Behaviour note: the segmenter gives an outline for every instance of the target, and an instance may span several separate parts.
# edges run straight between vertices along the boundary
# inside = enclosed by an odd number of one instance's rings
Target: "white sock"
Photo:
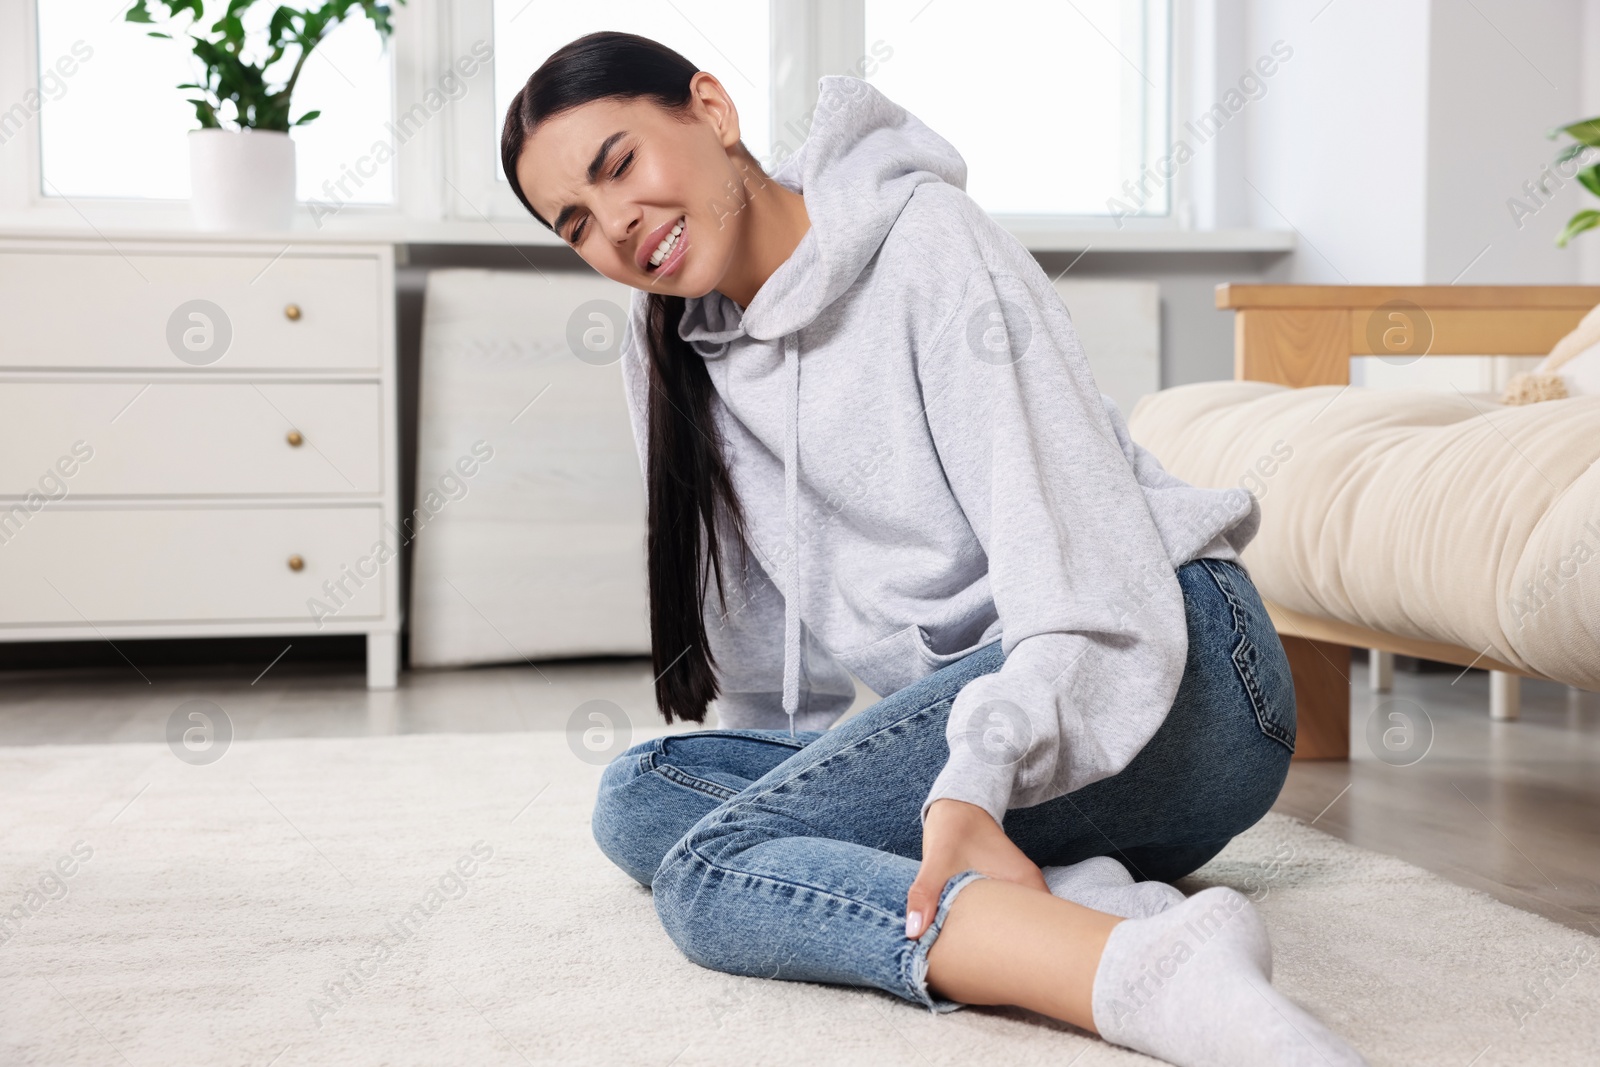
[[[1184,895],[1172,885],[1153,881],[1135,882],[1121,863],[1109,856],[1097,856],[1069,866],[1043,867],[1041,871],[1053,895],[1096,910],[1126,918],[1142,918],[1156,914],[1184,900]]]
[[[1201,892],[1155,916],[1121,921],[1112,929],[1096,973],[1092,995],[1092,1012],[1096,1029],[1104,1039],[1186,1067],[1277,1067],[1354,1067],[1367,1062],[1337,1035],[1270,985],[1271,951],[1266,930],[1256,910],[1244,896],[1225,886]]]

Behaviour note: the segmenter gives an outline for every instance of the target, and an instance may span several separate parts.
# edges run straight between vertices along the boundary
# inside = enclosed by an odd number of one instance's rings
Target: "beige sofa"
[[[1261,499],[1263,524],[1242,557],[1267,603],[1292,663],[1301,724],[1296,758],[1345,758],[1349,752],[1349,648],[1371,648],[1378,668],[1398,653],[1491,670],[1494,712],[1514,718],[1518,677],[1548,678],[1584,689],[1600,689],[1600,395],[1509,405],[1496,396],[1414,390],[1380,390],[1349,386],[1349,357],[1370,353],[1401,361],[1433,355],[1548,353],[1600,300],[1600,287],[1360,287],[1219,285],[1217,306],[1236,312],[1236,380],[1171,388],[1143,397],[1130,416],[1130,432],[1176,475],[1203,486],[1245,485]]]

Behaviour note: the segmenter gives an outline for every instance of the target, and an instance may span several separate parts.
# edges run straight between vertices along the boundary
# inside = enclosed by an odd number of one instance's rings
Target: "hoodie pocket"
[[[877,641],[834,655],[859,679],[881,696],[887,696],[925,677],[933,665],[917,627],[914,623]]]
[[[853,674],[878,694],[885,697],[981,649],[986,643],[981,641],[957,652],[939,654],[930,648],[920,626],[912,624],[870,644],[835,655]]]
[[[977,651],[988,643],[981,640],[964,649],[950,653],[939,653],[932,650],[920,625],[914,625],[909,628],[917,649],[923,660],[935,669],[939,669],[966,657]]]

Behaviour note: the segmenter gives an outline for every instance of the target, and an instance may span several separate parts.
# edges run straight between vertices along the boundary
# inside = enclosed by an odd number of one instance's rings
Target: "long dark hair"
[[[651,292],[646,321],[649,373],[647,489],[647,564],[656,702],[665,718],[704,723],[707,706],[718,695],[714,659],[706,639],[704,615],[707,572],[714,572],[723,612],[727,609],[719,547],[723,538],[732,537],[739,550],[741,572],[749,565],[745,518],[726,466],[721,438],[711,413],[713,386],[702,358],[678,333],[686,301],[681,297]],[[530,204],[517,179],[516,167],[527,137],[543,121],[563,111],[602,98],[647,98],[684,121],[691,114],[690,81],[699,68],[675,51],[645,37],[604,30],[573,40],[546,59],[509,103],[501,138],[502,165],[511,187],[531,215],[553,230]],[[754,160],[741,141],[738,149],[752,165]]]

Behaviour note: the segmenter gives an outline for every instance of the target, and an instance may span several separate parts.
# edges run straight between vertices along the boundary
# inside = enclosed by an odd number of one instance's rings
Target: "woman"
[[[1346,1044],[1271,987],[1267,935],[1248,900],[1222,886],[1186,898],[1166,883],[1193,871],[1267,811],[1282,786],[1294,740],[1293,692],[1282,647],[1237,554],[1255,533],[1260,509],[1246,490],[1199,490],[1171,476],[1129,437],[1121,414],[1096,388],[1067,312],[1033,258],[965,194],[965,164],[953,147],[861,79],[824,76],[807,141],[768,176],[740,141],[738,113],[720,82],[665,46],[607,31],[580,38],[550,56],[510,103],[501,140],[504,170],[523,205],[601,274],[637,289],[621,350],[628,405],[648,492],[648,568],[657,702],[666,718],[702,722],[713,698],[723,726],[633,746],[606,769],[592,823],[601,850],[652,891],[660,920],[690,960],[731,973],[880,987],[940,1013],[968,1004],[1019,1004],[1180,1064],[1362,1063]],[[851,672],[886,698],[834,729],[856,694]]]

